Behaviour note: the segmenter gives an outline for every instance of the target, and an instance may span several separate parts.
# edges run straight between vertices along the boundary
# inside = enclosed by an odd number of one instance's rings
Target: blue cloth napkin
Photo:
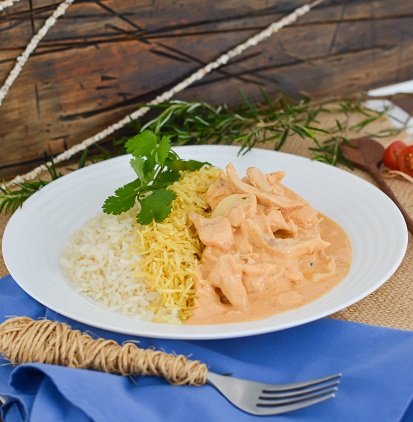
[[[0,358],[0,394],[9,397],[2,409],[2,416],[5,422],[26,421],[71,421],[75,422],[92,421],[166,421],[170,422],[187,420],[206,421],[249,421],[256,420],[338,422],[380,422],[413,421],[413,332],[383,328],[325,318],[299,327],[269,334],[236,339],[207,341],[181,341],[135,338],[143,348],[151,347],[192,357],[207,363],[212,371],[219,373],[231,373],[237,377],[269,382],[292,382],[342,372],[343,377],[336,397],[320,404],[276,417],[255,417],[236,409],[212,387],[171,386],[162,379],[154,377],[140,377],[130,378],[91,371],[40,364],[25,364],[15,367]],[[21,290],[11,277],[0,279],[0,322],[11,316],[43,317],[66,322],[74,329],[86,330],[104,338],[110,338],[121,342],[132,337],[93,328],[68,319],[44,307]]]

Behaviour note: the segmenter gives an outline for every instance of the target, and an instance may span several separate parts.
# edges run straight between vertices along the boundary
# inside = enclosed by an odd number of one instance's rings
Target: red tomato
[[[383,164],[387,167],[392,170],[400,170],[399,165],[398,156],[402,150],[406,148],[406,144],[404,142],[400,141],[396,141],[392,143],[386,148],[386,149],[383,156]]]
[[[399,167],[400,171],[401,171],[413,177],[413,145],[409,146],[408,146],[402,150],[399,154],[398,159]]]

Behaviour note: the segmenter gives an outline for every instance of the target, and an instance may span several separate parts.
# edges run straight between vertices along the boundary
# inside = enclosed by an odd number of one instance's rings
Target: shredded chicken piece
[[[188,217],[190,221],[194,224],[199,236],[204,244],[204,245],[213,246],[220,248],[224,251],[229,250],[233,244],[233,232],[229,220],[221,216],[206,218],[201,215],[191,212]]]
[[[235,193],[251,193],[255,195],[259,204],[270,207],[276,208],[288,213],[301,208],[306,202],[298,196],[295,200],[281,194],[274,194],[270,192],[264,191],[242,181],[238,176],[232,164],[228,164],[226,168],[228,180]]]
[[[281,184],[284,172],[275,172],[267,175],[255,168],[246,169],[246,177],[240,179],[231,163],[218,180],[209,189],[206,195],[206,200],[213,211],[209,219],[195,213],[190,213],[189,218],[194,225],[205,248],[202,254],[201,262],[196,272],[198,278],[197,289],[198,301],[204,307],[211,304],[218,309],[230,305],[234,310],[246,308],[253,298],[270,293],[266,301],[284,304],[289,301],[293,305],[301,303],[302,297],[293,287],[311,272],[311,266],[318,261],[322,261],[329,270],[334,268],[334,262],[326,255],[325,250],[330,244],[321,238],[319,231],[320,219],[317,212],[301,197]]]
[[[246,172],[249,183],[253,186],[266,192],[273,193],[279,195],[283,195],[283,190],[279,183],[282,179],[277,179],[274,174],[272,175],[266,175],[256,168],[250,166]]]
[[[205,200],[211,208],[213,211],[219,203],[226,197],[233,193],[233,191],[230,185],[227,180],[224,172],[221,172],[219,178],[215,183],[211,184],[205,196]]]

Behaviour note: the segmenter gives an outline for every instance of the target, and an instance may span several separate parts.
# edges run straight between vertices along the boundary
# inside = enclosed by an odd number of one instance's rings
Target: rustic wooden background
[[[282,1],[270,0],[137,0],[85,0],[76,2],[43,40],[10,91],[0,110],[0,180],[30,170],[48,155],[58,153],[94,134],[123,117],[202,66],[304,3],[303,0]],[[314,96],[346,95],[385,85],[413,79],[413,0],[373,1],[327,1],[293,24],[178,95],[182,99],[234,104],[240,102],[239,90],[252,100],[260,99],[259,86],[272,95],[280,88],[293,95],[305,92]],[[23,0],[0,13],[0,86],[4,81],[19,55],[59,2],[52,0]]]

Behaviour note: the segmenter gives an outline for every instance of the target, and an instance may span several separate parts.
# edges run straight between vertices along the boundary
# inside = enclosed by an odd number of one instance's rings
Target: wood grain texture
[[[235,0],[206,2],[199,0],[140,0],[136,2],[121,0],[77,1],[43,40],[12,88],[0,109],[0,180],[33,168],[46,155],[58,153],[107,127],[207,63],[304,3],[303,1]],[[303,92],[319,97],[350,94],[393,83],[413,79],[413,1],[353,1],[327,1],[300,20],[211,74],[179,95],[180,99],[235,104],[240,102],[239,90],[243,92],[252,100],[260,99],[259,87],[263,87],[271,96],[280,88],[294,96]],[[50,0],[23,0],[0,14],[0,84],[4,81],[19,55],[59,2]]]

